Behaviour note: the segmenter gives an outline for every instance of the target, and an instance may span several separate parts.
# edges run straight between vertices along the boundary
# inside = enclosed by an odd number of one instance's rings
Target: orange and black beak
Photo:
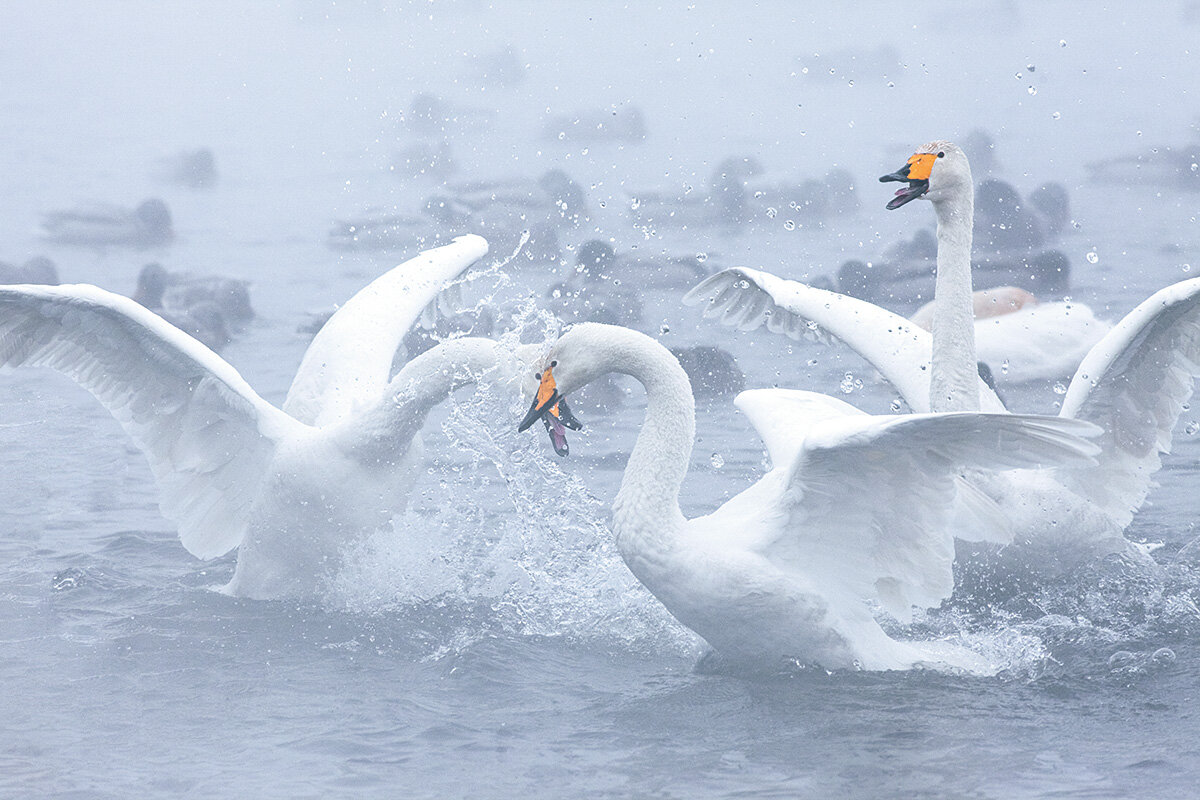
[[[888,210],[893,210],[925,194],[929,188],[929,177],[937,157],[934,153],[919,153],[911,156],[905,166],[893,173],[879,177],[879,182],[903,182],[909,185],[898,190],[895,196],[886,206]]]
[[[518,427],[518,432],[523,432],[539,419],[543,420],[556,453],[561,456],[566,456],[569,452],[564,429],[581,430],[583,426],[571,412],[564,399],[558,393],[551,367],[547,367],[539,377],[540,383],[531,408]]]

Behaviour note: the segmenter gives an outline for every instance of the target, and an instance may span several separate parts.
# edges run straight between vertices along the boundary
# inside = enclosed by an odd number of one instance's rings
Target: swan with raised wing
[[[569,394],[610,371],[631,375],[646,388],[646,415],[612,507],[616,544],[630,570],[678,620],[704,638],[723,663],[776,670],[789,661],[831,668],[904,669],[921,665],[985,672],[995,669],[974,653],[942,643],[899,641],[886,636],[867,604],[876,601],[897,618],[907,621],[913,606],[934,606],[952,593],[954,545],[949,526],[955,496],[971,490],[957,477],[962,465],[991,469],[1088,463],[1096,448],[1076,435],[1093,433],[1093,425],[1059,418],[976,413],[870,416],[834,398],[807,392],[763,389],[741,393],[736,401],[766,442],[775,469],[710,515],[688,520],[677,502],[695,439],[695,404],[686,373],[667,349],[647,335],[616,326],[585,322],[569,330],[552,346],[526,388],[535,399],[519,430],[529,427]],[[985,537],[996,520],[989,503],[972,494],[970,523]]]
[[[1053,475],[1021,472],[977,476],[977,484],[998,502],[1012,522],[1015,542],[1024,547],[1008,548],[1007,557],[1020,555],[1025,567],[1042,572],[1066,569],[1092,556],[1116,551],[1137,557],[1139,551],[1122,534],[1148,493],[1200,368],[1200,279],[1190,279],[1159,290],[1122,319],[1084,356],[1064,397],[1059,416],[1095,422],[1104,432],[1098,442],[1103,449],[1095,464],[1056,469]],[[1002,401],[978,378],[973,324],[970,261],[972,222],[971,172],[965,153],[950,142],[936,141],[920,149],[901,170],[880,179],[905,183],[887,207],[894,210],[921,196],[931,201],[938,221],[937,281],[931,333],[873,304],[747,269],[726,270],[700,283],[684,300],[707,305],[706,316],[721,316],[721,322],[750,331],[765,322],[769,330],[796,338],[812,332],[844,341],[895,386],[913,412],[977,410],[1004,412]]]
[[[89,285],[0,287],[0,366],[46,366],[66,374],[94,394],[118,420],[146,455],[159,488],[161,511],[176,524],[185,549],[206,560],[238,548],[237,565],[226,592],[255,598],[309,595],[320,592],[323,580],[336,571],[345,544],[386,524],[411,489],[418,454],[413,444],[428,411],[459,387],[483,379],[503,380],[519,375],[515,355],[494,341],[465,338],[447,341],[409,362],[389,381],[393,357],[407,329],[441,289],[487,252],[487,243],[479,236],[465,236],[390,270],[356,294],[334,314],[308,347],[281,410],[264,401],[219,355],[132,300]]]

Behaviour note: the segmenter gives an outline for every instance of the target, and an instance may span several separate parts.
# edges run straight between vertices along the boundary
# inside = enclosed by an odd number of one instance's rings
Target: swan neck
[[[629,564],[669,551],[684,520],[677,500],[690,460],[695,434],[695,404],[688,378],[673,355],[656,342],[646,337],[625,353],[615,370],[631,375],[644,386],[647,396],[646,415],[628,462],[613,507],[613,521],[619,550]]]
[[[498,368],[505,354],[498,343],[486,339],[467,337],[443,342],[410,361],[393,377],[378,405],[345,422],[340,433],[351,440],[345,447],[365,458],[386,458],[405,451],[421,428],[429,411],[460,388],[477,383],[490,371]]]
[[[973,195],[968,182],[966,189],[934,203],[937,220],[937,255],[934,309],[932,327],[932,360],[930,378],[930,409],[935,412],[956,411],[978,411],[980,407],[977,361],[975,347],[971,268],[973,216]]]

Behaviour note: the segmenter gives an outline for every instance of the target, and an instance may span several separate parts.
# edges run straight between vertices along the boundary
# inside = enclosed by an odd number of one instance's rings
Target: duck
[[[633,224],[640,228],[662,228],[681,229],[714,227],[735,228],[747,222],[751,215],[748,200],[747,181],[761,174],[763,170],[757,159],[748,156],[727,158],[718,163],[710,178],[707,194],[691,194],[695,190],[688,185],[681,194],[656,191],[642,191],[631,196],[628,206]]]
[[[189,308],[201,303],[210,303],[214,305],[232,328],[240,328],[255,318],[255,312],[250,300],[248,283],[243,280],[213,275],[197,275],[189,273],[169,271],[158,262],[145,264],[139,274],[133,299],[152,310]]]
[[[1086,165],[1089,182],[1121,186],[1147,185],[1159,188],[1200,192],[1200,143],[1193,142],[1178,146],[1170,145],[1152,148],[1135,154],[1098,161]]]
[[[1097,448],[1078,436],[1092,432],[1086,423],[1051,417],[969,413],[873,416],[835,398],[794,390],[751,390],[734,401],[762,437],[774,466],[764,477],[708,515],[687,520],[679,506],[679,492],[688,469],[695,438],[695,402],[686,372],[666,348],[645,334],[617,326],[583,322],[560,336],[525,381],[533,402],[517,430],[525,430],[586,384],[613,371],[630,376],[646,389],[646,413],[612,506],[611,526],[618,550],[630,570],[676,619],[703,638],[712,649],[708,664],[741,671],[776,671],[790,665],[817,665],[830,670],[902,670],[921,666],[984,673],[995,669],[975,653],[941,643],[896,640],[886,635],[867,603],[877,603],[899,620],[910,620],[913,607],[936,606],[953,590],[951,507],[962,483],[957,474],[963,466],[991,469],[1086,463]],[[992,531],[985,511],[975,520],[981,533]]]
[[[849,215],[857,211],[860,207],[854,176],[845,169],[835,168],[830,170],[821,178],[811,178],[800,181],[783,182],[775,181],[748,181],[746,188],[751,200],[751,215],[757,219],[778,219],[781,224],[789,220],[803,224]]]
[[[43,238],[57,244],[100,247],[109,246],[128,246],[136,248],[148,248],[168,244],[174,237],[170,210],[163,200],[151,197],[132,209],[103,204],[86,205],[71,210],[51,212],[43,216],[42,226]]]
[[[670,353],[678,360],[688,378],[693,390],[695,398],[699,400],[710,400],[729,397],[740,393],[745,388],[746,378],[735,357],[725,349],[712,345],[689,345],[669,348]]]
[[[645,140],[647,133],[644,114],[635,104],[607,109],[582,110],[549,118],[543,127],[542,138],[546,140],[594,143],[604,143],[608,142],[636,144]]]
[[[0,287],[0,366],[45,366],[64,373],[93,393],[120,422],[148,459],[158,486],[161,511],[176,524],[182,545],[197,558],[213,559],[237,548],[236,567],[224,592],[248,598],[315,597],[338,567],[344,546],[388,523],[412,487],[418,468],[418,434],[427,412],[460,387],[481,380],[502,380],[513,353],[498,342],[476,338],[449,339],[407,363],[391,377],[393,356],[409,326],[436,294],[488,251],[484,238],[466,236],[420,255],[382,275],[348,300],[319,332],[308,347],[281,408],[264,401],[229,364],[204,345],[129,298],[90,285]]]
[[[335,220],[325,241],[330,249],[342,251],[374,251],[385,252],[406,251],[418,247],[425,248],[448,242],[453,236],[437,231],[430,231],[429,220],[415,214],[400,213],[393,209],[370,208],[354,218]]]
[[[6,285],[13,284],[25,284],[58,285],[60,281],[56,265],[51,259],[43,256],[36,256],[29,259],[19,267],[8,263],[0,262],[0,284]]]
[[[1092,422],[1102,430],[1096,464],[1055,469],[1052,473],[1020,471],[972,478],[1012,522],[1013,544],[993,556],[1020,574],[1053,578],[1098,557],[1113,555],[1148,564],[1146,551],[1123,534],[1149,493],[1163,453],[1169,450],[1174,428],[1193,391],[1194,378],[1200,371],[1200,279],[1190,279],[1159,289],[1118,322],[1085,354],[1062,398],[1059,417]],[[932,333],[872,303],[788,281],[758,270],[729,269],[699,284],[684,300],[692,304],[706,304],[705,314],[747,331],[766,323],[767,330],[797,338],[810,334],[826,341],[840,339],[882,374],[915,413],[978,410],[1001,413],[1008,409],[978,375],[971,280],[972,180],[967,154],[948,141],[935,141],[919,149],[901,169],[880,179],[905,183],[886,207],[895,210],[920,197],[932,203],[938,223],[938,270]]]
[[[192,189],[210,189],[217,184],[219,175],[217,170],[215,154],[208,148],[199,148],[178,153],[172,157],[164,159],[159,163],[158,176],[160,180]]]

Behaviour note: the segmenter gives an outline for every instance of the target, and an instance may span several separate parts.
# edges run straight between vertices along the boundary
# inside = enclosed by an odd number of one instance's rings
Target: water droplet
[[[1200,422],[1193,420],[1187,423],[1185,427],[1185,433],[1190,436],[1193,436],[1200,432]]]
[[[641,205],[641,201],[637,198],[633,198],[631,201],[631,210],[638,210]]]
[[[1061,119],[1061,112],[1057,111],[1056,111],[1052,113],[1052,119],[1057,120]]]
[[[1060,39],[1059,44],[1060,48],[1064,48],[1067,47],[1067,41],[1064,39]]]
[[[1036,71],[1036,66],[1031,64],[1026,66],[1026,70],[1031,73]]]
[[[725,459],[719,452],[715,452],[710,457],[710,463],[714,469],[721,469],[725,464]]]
[[[1164,665],[1174,663],[1176,659],[1176,655],[1172,649],[1165,647],[1155,650],[1150,659],[1157,665]]]
[[[786,220],[783,225],[784,229],[788,231],[794,231],[796,226],[794,220]]]
[[[1190,270],[1190,264],[1186,263],[1182,265],[1181,266],[1181,271],[1185,272],[1189,272]]]
[[[684,187],[684,193],[685,195],[690,194],[693,190],[693,186],[689,184],[685,184]]]
[[[560,131],[558,135],[558,139],[560,140],[564,140],[565,138],[565,133],[564,131]]]
[[[696,254],[696,258],[697,262],[702,263],[706,262],[708,257],[707,253],[701,252]]]
[[[1028,94],[1032,96],[1037,94],[1037,88],[1031,85],[1027,87]]]
[[[1116,670],[1125,669],[1133,665],[1136,659],[1135,655],[1129,651],[1120,650],[1112,654],[1108,660],[1108,665],[1111,669]]]
[[[898,398],[894,398],[891,402],[890,406],[892,411],[895,413],[899,413],[902,409],[902,401]]]
[[[64,591],[77,588],[83,580],[85,573],[79,568],[72,567],[64,570],[53,577],[51,585],[53,590],[58,591]]]
[[[1060,381],[1053,384],[1053,390],[1056,394],[1061,395],[1065,394],[1067,391],[1067,386]]]
[[[863,383],[861,379],[855,378],[852,372],[846,372],[842,380],[839,385],[840,391],[844,394],[851,394],[858,389],[863,388]]]
[[[1010,367],[1010,363],[1008,359],[1005,359],[1001,365],[1001,374],[1007,375]]]
[[[668,324],[664,323],[660,326],[660,334],[666,334],[670,333],[670,328]]]
[[[1099,257],[1097,253],[1093,250],[1086,253],[1086,259],[1089,263],[1094,264],[1098,263]]]
[[[740,289],[747,289],[749,286],[749,282],[745,279],[739,279],[735,284],[735,288]]]
[[[766,211],[767,216],[772,219],[776,217],[778,213],[777,209],[773,207],[768,207]]]
[[[602,208],[606,208],[607,203],[605,202],[607,201],[602,199],[598,201],[598,205]]]
[[[853,87],[855,84],[856,83],[852,80],[850,80],[849,79],[848,84],[849,87]]]
[[[581,151],[581,155],[585,156],[589,154],[589,149],[584,147]]]
[[[1200,168],[1200,164],[1193,162],[1190,166],[1190,170],[1193,172],[1197,172]]]

